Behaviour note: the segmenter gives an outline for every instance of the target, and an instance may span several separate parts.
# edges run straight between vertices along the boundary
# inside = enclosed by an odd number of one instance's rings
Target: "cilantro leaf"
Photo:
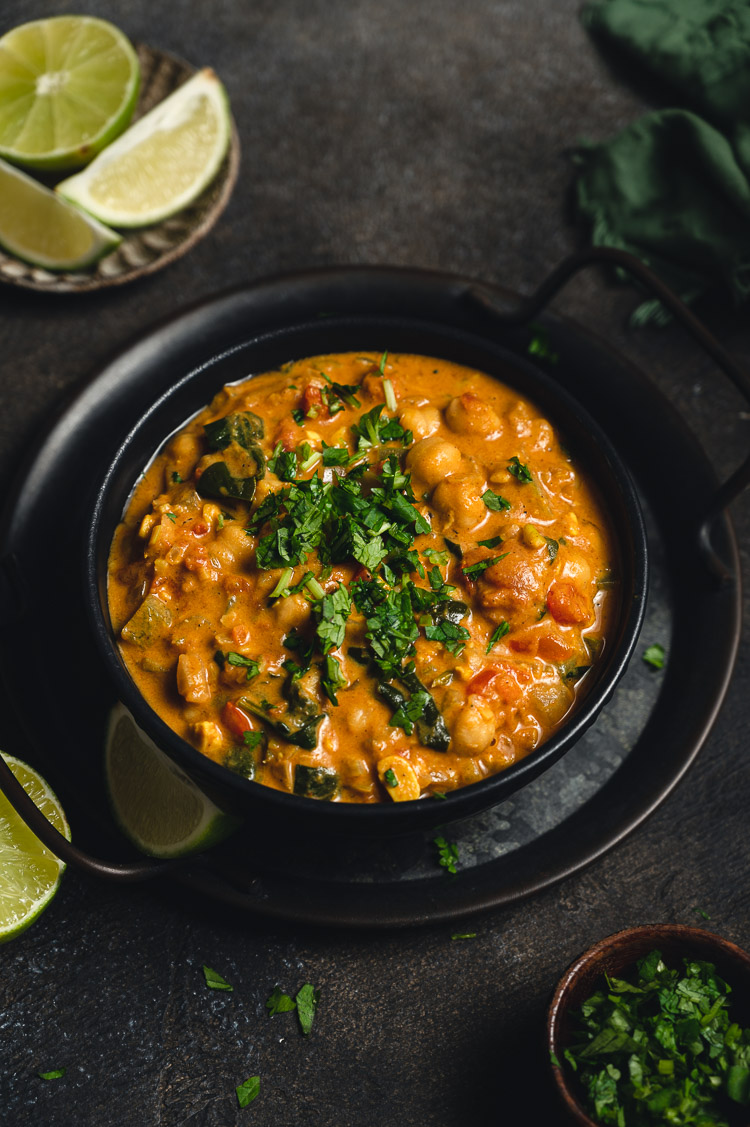
[[[505,557],[510,553],[505,553],[495,557],[489,557],[475,564],[461,568],[464,575],[468,578],[475,579],[490,567]]]
[[[520,462],[519,456],[513,456],[507,466],[507,470],[522,484],[527,484],[533,482],[533,477],[528,466]]]
[[[540,359],[544,359],[551,363],[557,363],[559,359],[559,354],[551,349],[548,333],[546,328],[540,324],[535,322],[530,324],[529,328],[532,334],[528,345],[527,350],[530,355],[537,355]]]
[[[340,584],[334,591],[315,603],[313,609],[317,620],[316,635],[324,654],[331,650],[340,648],[344,640],[347,620],[351,609],[351,598],[348,590],[344,584]]]
[[[389,723],[391,727],[399,726],[409,735],[413,732],[415,724],[422,718],[430,695],[425,691],[420,690],[412,694],[409,700],[405,700],[395,711]]]
[[[383,778],[385,785],[392,788],[399,786],[399,781],[393,768],[389,768],[384,773]]]
[[[442,835],[432,839],[438,850],[438,864],[445,869],[449,874],[456,875],[457,871],[457,864],[459,857],[458,844],[449,841]]]
[[[43,1072],[37,1072],[38,1077],[44,1080],[52,1080],[62,1078],[66,1073],[66,1068],[58,1069]]]
[[[206,985],[210,988],[225,991],[233,991],[234,987],[230,984],[218,973],[207,966],[203,965],[203,971]]]
[[[657,642],[647,647],[643,654],[643,661],[655,669],[660,669],[664,667],[665,661],[665,651],[663,646]]]
[[[244,667],[247,671],[246,679],[249,680],[258,675],[261,667],[259,661],[248,658],[238,653],[231,651],[225,654],[225,659],[228,664],[234,667]]]
[[[494,647],[502,638],[508,634],[510,630],[510,624],[506,621],[502,621],[495,629],[490,636],[486,649],[486,654],[489,654]]]
[[[488,489],[481,495],[486,507],[490,510],[497,512],[510,510],[512,504],[500,495],[493,492],[492,490]]]
[[[445,620],[425,627],[425,634],[428,639],[442,642],[447,650],[454,655],[460,655],[463,651],[466,642],[470,637],[470,632],[464,627]]]
[[[320,995],[320,989],[317,989],[310,984],[306,984],[301,987],[295,998],[300,1026],[304,1035],[310,1034]]]
[[[259,1094],[260,1088],[260,1076],[253,1076],[244,1081],[243,1083],[236,1087],[237,1100],[240,1108],[245,1108],[256,1099]]]
[[[269,1013],[269,1017],[281,1013],[290,1012],[296,1008],[296,1002],[287,994],[282,992],[278,984],[264,1004]]]
[[[323,673],[321,679],[321,686],[323,690],[334,705],[338,705],[337,692],[340,688],[346,687],[348,683],[338,660],[333,655],[329,654],[324,657],[323,664]]]

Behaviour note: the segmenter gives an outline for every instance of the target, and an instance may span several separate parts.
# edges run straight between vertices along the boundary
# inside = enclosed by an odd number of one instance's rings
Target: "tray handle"
[[[468,296],[501,324],[509,327],[522,325],[541,312],[574,275],[590,265],[607,264],[619,267],[634,277],[655,297],[661,302],[734,384],[750,405],[750,377],[740,368],[707,328],[657,275],[634,256],[615,248],[591,247],[568,256],[554,269],[533,294],[521,299],[513,309],[499,309],[494,296],[477,285],[468,290]],[[750,483],[750,455],[719,488],[707,506],[699,515],[697,528],[699,547],[712,573],[722,582],[728,581],[732,574],[711,545],[711,527],[714,520]]]
[[[182,859],[161,862],[146,860],[129,863],[118,863],[106,861],[93,857],[70,842],[50,823],[26,792],[0,753],[0,789],[20,817],[45,846],[61,860],[95,876],[124,883],[133,883],[169,874],[184,863]]]

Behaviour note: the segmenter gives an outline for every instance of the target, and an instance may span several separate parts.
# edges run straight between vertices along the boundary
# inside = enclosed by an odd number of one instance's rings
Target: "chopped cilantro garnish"
[[[545,537],[550,563],[554,562],[554,561],[557,556],[559,548],[559,542],[553,538]]]
[[[249,680],[258,675],[261,667],[259,661],[248,658],[238,653],[229,651],[225,656],[225,661],[232,666],[245,668],[247,672],[246,679]]]
[[[246,730],[243,734],[243,743],[246,748],[253,751],[263,740],[263,733],[258,730]]]
[[[393,788],[399,785],[398,779],[395,772],[392,768],[388,768],[384,773],[383,778],[386,786]]]
[[[37,1072],[38,1077],[46,1081],[62,1078],[66,1073],[66,1068],[58,1069],[43,1072]]]
[[[424,550],[423,554],[428,561],[433,565],[444,566],[448,564],[450,557],[449,551],[441,551],[430,548]]]
[[[181,476],[176,470],[171,473],[171,482],[176,484],[184,482]]]
[[[429,640],[442,642],[447,650],[454,655],[460,655],[463,651],[466,642],[470,637],[470,632],[464,627],[449,621],[443,620],[434,625],[426,625],[425,634]]]
[[[168,512],[165,514],[169,520],[173,523],[176,522],[176,514],[172,512]]]
[[[486,571],[488,568],[507,556],[508,552],[496,557],[489,557],[475,564],[461,568],[464,575],[468,578],[475,579]]]
[[[486,506],[489,510],[497,512],[511,509],[511,503],[500,495],[489,489],[483,493],[482,498]]]
[[[462,933],[456,932],[451,935],[451,940],[455,941],[458,940],[464,940],[473,939],[477,937],[477,932],[466,932]]]
[[[420,690],[413,693],[408,701],[404,701],[395,711],[389,723],[390,726],[401,726],[407,735],[411,734],[417,721],[421,719],[424,714],[426,706],[430,697],[428,693]]]
[[[710,920],[710,915],[702,909],[696,907],[694,910],[697,916],[706,921]]]
[[[346,465],[350,457],[347,447],[329,446],[323,441],[323,465],[327,467],[337,465]]]
[[[306,984],[301,987],[295,998],[300,1026],[303,1034],[308,1035],[311,1031],[313,1021],[320,997],[320,989],[316,989],[310,984]]]
[[[245,1108],[256,1099],[259,1094],[260,1088],[260,1076],[253,1076],[244,1081],[243,1083],[236,1087],[237,1100],[240,1108]]]
[[[291,410],[290,414],[297,425],[301,427],[304,425],[305,417],[304,411],[300,408],[296,408]]]
[[[386,362],[387,362],[388,352],[384,351],[381,357],[379,364],[379,371],[382,376],[384,374]]]
[[[340,584],[333,592],[314,604],[314,611],[317,621],[316,634],[324,654],[331,650],[340,648],[344,640],[347,620],[351,609],[351,598],[349,592],[344,584]]]
[[[665,661],[665,651],[663,646],[658,643],[654,643],[647,648],[643,654],[643,661],[647,664],[656,669],[660,669],[664,667]]]
[[[233,991],[234,987],[230,984],[218,973],[207,966],[203,965],[203,971],[206,984],[209,988],[225,991]]]
[[[495,628],[490,637],[486,649],[486,653],[489,654],[494,647],[502,638],[508,634],[510,630],[510,626],[507,621],[503,621]]]
[[[571,1041],[564,1053],[585,1096],[587,1110],[599,1123],[635,1125],[667,1123],[684,1126],[719,1127],[732,1120],[732,1105],[750,1106],[750,1030],[731,1021],[728,1010],[731,987],[717,974],[714,964],[689,957],[683,959],[681,969],[667,967],[656,949],[636,963],[633,974],[624,979],[605,974],[601,987],[585,1000],[573,1018]],[[737,1122],[747,1117],[740,1113]]]
[[[321,686],[323,690],[334,705],[338,705],[337,695],[337,691],[347,685],[347,681],[340,664],[333,655],[328,654],[324,657],[323,664],[323,671],[321,679]]]
[[[445,868],[447,872],[453,875],[457,874],[457,862],[459,858],[458,844],[450,842],[443,836],[438,836],[432,840],[438,851],[438,863],[441,867]]]
[[[496,547],[503,542],[503,536],[498,535],[488,539],[477,541],[478,545],[491,549]]]
[[[522,484],[532,483],[533,478],[528,466],[520,462],[518,456],[513,456],[507,466],[507,470]]]
[[[294,1000],[287,994],[282,992],[278,984],[264,1004],[269,1013],[269,1017],[280,1013],[293,1011],[296,1005]]]
[[[530,355],[535,355],[552,363],[557,363],[559,355],[551,349],[547,329],[539,323],[532,323],[528,326],[532,334],[527,350]]]

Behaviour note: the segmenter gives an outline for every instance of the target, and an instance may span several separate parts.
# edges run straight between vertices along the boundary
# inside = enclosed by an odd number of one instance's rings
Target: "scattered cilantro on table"
[[[206,984],[209,988],[226,991],[233,991],[234,987],[230,984],[218,973],[207,966],[203,965],[203,971]]]
[[[295,998],[297,1013],[301,1030],[304,1035],[310,1034],[321,991],[308,983],[302,986]]]
[[[457,864],[459,857],[458,844],[449,841],[441,835],[433,839],[433,842],[437,848],[438,852],[438,864],[445,869],[450,875],[456,875],[457,871]]]
[[[243,1083],[236,1087],[237,1100],[240,1108],[245,1108],[256,1099],[259,1094],[260,1088],[260,1076],[253,1076],[244,1081]]]
[[[66,1068],[61,1069],[57,1069],[44,1072],[38,1072],[37,1074],[39,1078],[46,1081],[63,1078],[66,1073]]]
[[[647,647],[643,654],[643,662],[655,669],[660,669],[664,667],[665,661],[665,650],[663,646],[657,642]]]

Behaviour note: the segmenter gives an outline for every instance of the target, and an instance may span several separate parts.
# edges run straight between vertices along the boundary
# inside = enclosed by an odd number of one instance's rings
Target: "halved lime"
[[[142,118],[104,151],[83,171],[57,185],[58,192],[105,223],[124,228],[151,225],[170,216],[197,198],[217,174],[230,142],[231,126],[228,102],[224,88],[212,70],[207,68],[199,72]]]
[[[0,160],[0,244],[19,258],[52,271],[74,271],[90,265],[121,242],[120,236],[70,204],[15,167]]]
[[[135,107],[141,78],[137,55],[127,38],[110,22],[87,16],[62,16],[25,23],[0,38],[0,155],[14,162],[37,169],[68,169],[85,164],[128,126]]]
[[[5,796],[0,791],[0,942],[6,942],[27,928],[40,914],[50,902],[56,893],[65,864],[44,846],[20,818]],[[70,841],[70,830],[60,803],[44,779],[32,768],[18,759],[7,755],[3,758],[27,793],[53,826]]]
[[[240,825],[239,820],[219,809],[197,786],[138,726],[124,705],[118,704],[110,713],[105,750],[105,771],[109,796],[116,821],[129,840],[142,852],[158,858],[174,858],[202,851],[221,841]]]

